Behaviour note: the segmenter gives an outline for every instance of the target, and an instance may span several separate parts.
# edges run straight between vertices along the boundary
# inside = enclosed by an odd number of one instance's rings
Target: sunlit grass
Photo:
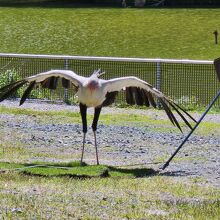
[[[0,186],[5,188],[0,194],[1,216],[7,218],[28,218],[32,217],[43,219],[49,218],[54,219],[76,218],[87,219],[95,219],[112,218],[121,219],[126,218],[141,219],[203,219],[207,217],[209,219],[218,219],[220,213],[219,204],[219,191],[215,189],[207,187],[203,187],[193,183],[185,183],[178,181],[170,177],[162,176],[154,176],[143,178],[100,178],[84,179],[62,178],[57,177],[47,178],[37,176],[21,175],[13,171],[12,173],[0,174]]]
[[[25,8],[1,7],[0,12],[1,17],[0,28],[1,52],[10,53],[58,54],[77,55],[102,56],[131,57],[162,58],[174,58],[205,59],[212,60],[219,56],[219,46],[214,44],[214,40],[213,31],[219,28],[216,21],[220,19],[220,9],[140,9],[130,8],[126,9],[118,8],[30,8],[32,7]]]

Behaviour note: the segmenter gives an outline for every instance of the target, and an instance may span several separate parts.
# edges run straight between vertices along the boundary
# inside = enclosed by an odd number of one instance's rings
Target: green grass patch
[[[65,162],[57,163],[49,163],[45,162],[27,163],[24,164],[20,163],[16,163],[0,162],[0,172],[18,171],[21,173],[28,175],[33,175],[45,177],[65,177],[80,178],[103,177],[142,177],[151,175],[155,175],[157,172],[152,169],[142,168],[134,168],[132,169],[115,167],[102,165],[88,165],[84,163],[81,167],[80,162],[75,162],[63,163]]]
[[[108,176],[108,172],[106,167],[102,166],[76,167],[72,168],[62,167],[47,167],[46,165],[42,167],[28,168],[27,168],[22,171],[22,173],[30,175],[36,175],[46,177],[61,177],[65,176],[75,178],[84,178],[99,177]]]
[[[214,40],[213,31],[219,28],[217,22],[220,18],[220,9],[186,9],[182,8],[176,9],[140,9],[130,8],[126,9],[118,8],[33,8],[0,7],[0,13],[1,17],[0,30],[1,52],[10,53],[58,54],[98,56],[133,57],[162,58],[173,58],[204,59],[212,60],[219,56],[219,46],[214,44]]]
[[[79,117],[79,113],[75,112],[65,111],[41,111],[29,109],[19,108],[9,108],[4,106],[0,106],[0,112],[2,113],[18,115],[22,115],[39,116],[57,116],[59,115],[69,117]]]
[[[211,133],[214,135],[218,135],[219,133],[219,123],[207,122],[203,122],[199,128],[198,129],[199,134],[202,135],[209,135]]]
[[[28,151],[28,150],[24,148],[22,143],[16,139],[21,137],[17,134],[14,132],[14,138],[15,139],[11,140],[4,141],[4,135],[1,134],[0,136],[2,139],[0,145],[0,159],[12,159],[12,155],[13,155],[13,159],[17,161],[24,160],[25,160],[30,157],[30,156],[32,153]],[[17,141],[14,141],[15,140]]]
[[[209,202],[211,201],[206,201],[199,204],[189,204],[185,202],[183,202],[177,205],[177,206],[179,210],[178,212],[172,215],[174,219],[190,219],[188,218],[197,219],[207,219],[218,220],[220,213],[220,200],[216,200],[216,201]]]
[[[25,166],[26,165],[14,163],[4,162],[0,162],[0,172],[12,169],[24,168]]]

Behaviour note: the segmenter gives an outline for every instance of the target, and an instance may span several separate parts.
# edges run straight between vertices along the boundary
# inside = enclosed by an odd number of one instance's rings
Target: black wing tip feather
[[[166,103],[162,98],[159,98],[159,100],[163,107],[168,117],[174,126],[177,126],[181,132],[183,132],[180,125],[178,121],[167,104]]]
[[[19,80],[21,81],[14,82],[1,88],[0,91],[0,102],[1,102],[9,97],[16,91],[26,83],[28,82],[25,80]]]
[[[172,107],[181,118],[190,129],[192,130],[193,128],[190,123],[187,119],[186,116],[190,118],[188,119],[190,119],[196,123],[198,122],[184,109],[179,105],[178,104],[171,100],[167,100],[168,104]]]
[[[143,89],[136,87],[127,87],[126,90],[126,100],[127,104],[131,105],[135,105],[144,106],[144,105],[148,107],[151,105],[155,108],[157,107],[154,99],[152,94],[144,89]]]
[[[0,93],[2,93],[6,92],[11,88],[17,85],[24,80],[18,80],[20,81],[13,82],[6,85],[0,88]]]
[[[53,76],[46,78],[45,80],[41,82],[41,86],[44,88],[49,88],[47,89],[55,90],[57,87],[59,77]]]
[[[172,106],[174,109],[179,115],[185,123],[190,129],[193,129],[191,125],[188,121],[183,115],[176,107],[172,105]]]
[[[173,102],[174,105],[182,111],[192,120],[196,123],[197,123],[197,120],[192,117],[188,112],[179,105],[177,103]]]
[[[30,83],[28,87],[23,94],[20,101],[19,105],[21,106],[25,101],[31,92],[34,87],[36,83],[35,81],[34,81]]]
[[[169,119],[175,127],[176,125],[180,131],[183,132],[181,127],[177,119],[173,113],[171,109],[172,107],[190,129],[193,129],[191,125],[186,117],[187,115],[192,121],[197,122],[189,113],[173,101],[165,96],[161,96],[160,94],[156,95],[150,91],[136,87],[126,87],[126,102],[130,105],[144,105],[148,107],[151,105],[153,108],[157,108],[160,106],[157,104],[161,104],[161,106],[165,111]],[[157,99],[158,103],[154,100]]]
[[[186,117],[187,116],[195,122],[197,122],[189,113],[173,101],[165,96],[161,96],[160,93],[158,95],[153,93],[150,91],[136,87],[126,87],[126,102],[130,105],[144,105],[148,107],[151,105],[154,108],[159,108],[158,104],[159,102],[165,111],[169,119],[175,127],[176,125],[180,131],[183,132],[181,127],[177,119],[173,113],[171,109],[172,107],[176,112],[190,129],[193,129],[191,125]],[[158,103],[154,100],[157,99]]]
[[[108,106],[114,103],[117,95],[118,93],[118,91],[113,91],[115,92],[111,92],[106,94],[106,98],[104,102],[103,101],[102,106]]]

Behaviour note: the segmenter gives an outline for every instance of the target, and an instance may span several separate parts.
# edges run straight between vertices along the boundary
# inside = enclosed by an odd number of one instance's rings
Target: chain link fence
[[[53,69],[67,69],[72,70],[78,74],[85,76],[89,76],[94,70],[99,69],[106,72],[103,76],[103,78],[108,79],[116,77],[129,76],[136,76],[148,82],[183,106],[188,107],[195,107],[208,105],[219,89],[220,87],[217,79],[212,61],[186,60],[156,59],[123,58],[103,57],[68,56],[39,55],[5,54],[0,54],[0,75],[1,73],[0,83],[1,87],[3,83],[8,83],[14,80],[23,78],[34,74]],[[60,84],[57,89],[53,91],[41,88],[37,88],[31,98],[45,99],[53,101],[64,100],[68,102],[75,102],[71,90],[64,90]],[[121,93],[117,100],[118,103],[123,103],[125,99]],[[215,104],[220,107],[220,100]]]

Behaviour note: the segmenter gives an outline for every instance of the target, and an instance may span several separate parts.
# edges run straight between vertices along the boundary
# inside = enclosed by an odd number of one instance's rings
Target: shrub
[[[1,73],[0,82],[0,88],[15,81],[19,80],[19,79],[18,75],[14,69],[10,70],[6,70],[8,71]],[[18,94],[16,91],[13,95],[13,97],[17,97],[18,95]]]

